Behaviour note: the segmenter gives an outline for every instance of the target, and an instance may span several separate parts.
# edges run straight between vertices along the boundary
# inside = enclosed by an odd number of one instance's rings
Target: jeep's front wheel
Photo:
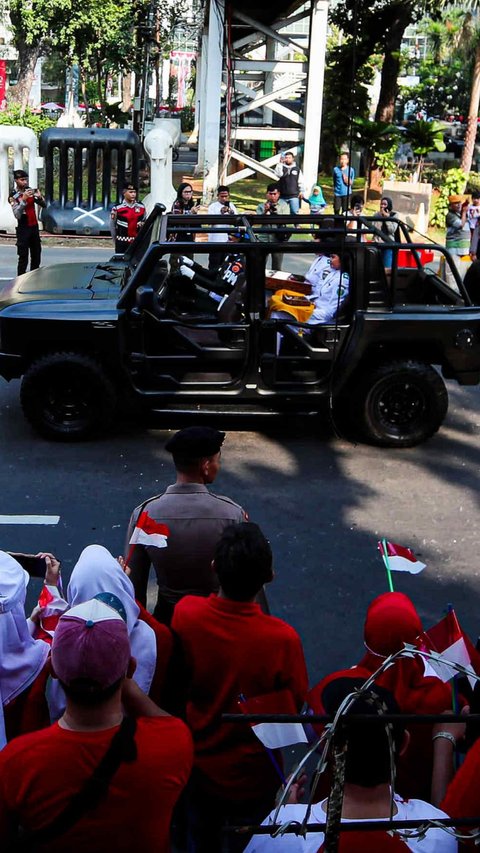
[[[353,396],[353,414],[365,438],[369,441],[380,446],[407,447],[416,445],[428,439],[440,428],[448,409],[448,394],[443,380],[434,368],[427,364],[407,360],[384,363],[374,368],[361,379]]]
[[[73,441],[89,438],[107,428],[113,419],[116,402],[116,392],[113,384],[98,362],[86,355],[70,352],[59,352],[44,356],[32,364],[23,378],[20,397],[24,414],[33,427],[45,438],[63,441]]]

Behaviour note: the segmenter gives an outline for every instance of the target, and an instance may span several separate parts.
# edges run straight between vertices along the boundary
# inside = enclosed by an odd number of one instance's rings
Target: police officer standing
[[[17,274],[20,275],[26,272],[30,255],[30,270],[39,269],[41,258],[41,245],[37,215],[35,208],[35,204],[42,208],[47,205],[38,189],[28,188],[28,175],[26,171],[19,169],[13,172],[15,184],[15,189],[9,199],[13,212],[18,224],[16,228],[18,261]]]
[[[124,186],[122,191],[123,201],[113,206],[111,212],[110,231],[115,244],[115,254],[123,254],[136,237],[146,218],[146,208],[138,199],[138,191],[137,187],[129,183]]]
[[[152,564],[157,575],[158,595],[154,616],[161,622],[169,625],[176,602],[188,594],[207,596],[218,587],[211,565],[216,545],[224,528],[231,523],[248,520],[245,510],[228,498],[211,493],[206,487],[215,480],[220,468],[221,448],[226,434],[209,427],[192,426],[178,431],[165,445],[167,451],[172,454],[177,476],[176,483],[168,487],[164,493],[148,500],[134,510],[130,520],[127,539],[128,544],[140,514],[145,511],[151,519],[167,527],[166,548],[135,544],[128,561],[137,599],[145,606],[149,571]]]

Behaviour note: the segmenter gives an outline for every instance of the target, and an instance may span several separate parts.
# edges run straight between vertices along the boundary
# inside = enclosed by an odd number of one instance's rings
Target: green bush
[[[463,193],[467,180],[467,175],[460,169],[450,169],[444,173],[444,177],[443,184],[440,189],[440,193],[435,203],[433,211],[430,217],[430,225],[444,228],[446,216],[448,209],[448,198],[450,195]]]
[[[470,193],[475,190],[480,190],[480,172],[470,172],[468,179],[467,185],[466,192]]]
[[[0,125],[9,125],[29,127],[39,136],[43,130],[56,125],[56,121],[47,117],[42,114],[34,112],[27,107],[23,113],[19,104],[12,103],[8,105],[7,109],[0,113]]]

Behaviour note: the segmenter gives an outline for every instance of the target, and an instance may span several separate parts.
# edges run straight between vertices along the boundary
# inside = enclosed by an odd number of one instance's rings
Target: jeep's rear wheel
[[[88,438],[106,429],[113,419],[116,401],[116,393],[113,384],[101,367],[94,359],[78,353],[66,352],[59,352],[44,356],[33,363],[23,378],[21,389],[21,403],[25,416],[35,429],[46,438],[63,441],[73,441]]]
[[[406,447],[417,445],[432,436],[440,428],[448,409],[448,394],[443,380],[434,368],[424,363],[406,360],[384,363],[371,370],[360,382],[353,396],[353,413],[365,438],[372,443],[383,446]]]

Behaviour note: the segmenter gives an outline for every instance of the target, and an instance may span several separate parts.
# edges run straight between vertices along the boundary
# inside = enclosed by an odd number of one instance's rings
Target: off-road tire
[[[430,365],[412,360],[399,360],[384,363],[370,369],[358,382],[352,396],[351,413],[363,436],[369,442],[380,446],[401,447],[414,446],[430,438],[440,427],[448,411],[448,394],[443,380],[437,371]]]
[[[76,441],[90,438],[106,430],[113,419],[116,403],[116,393],[114,385],[100,364],[89,356],[73,352],[56,352],[44,356],[33,362],[23,378],[20,395],[22,409],[28,421],[43,437],[59,441]]]

